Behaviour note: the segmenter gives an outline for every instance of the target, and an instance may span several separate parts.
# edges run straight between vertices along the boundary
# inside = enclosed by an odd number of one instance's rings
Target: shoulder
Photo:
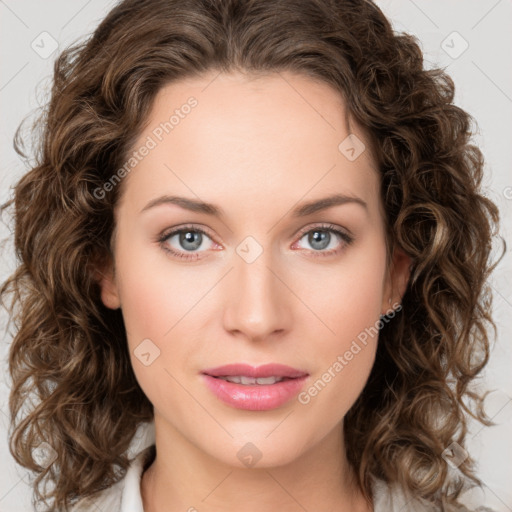
[[[113,512],[123,512],[126,510],[132,512],[143,512],[142,501],[140,491],[141,476],[146,465],[150,463],[154,457],[154,444],[147,447],[138,453],[131,462],[124,477],[110,487],[100,491],[92,495],[84,497],[74,504],[71,508],[71,512],[95,512],[99,510]]]
[[[121,506],[122,492],[124,485],[124,478],[112,486],[96,493],[90,496],[85,497],[81,499],[70,508],[71,512],[90,512],[96,510],[108,510],[114,512],[121,512]]]
[[[442,512],[438,506],[416,497],[403,489],[397,483],[391,484],[379,479],[375,479],[373,485],[373,490],[374,512],[402,512],[406,510],[409,512]],[[464,505],[460,505],[448,510],[444,508],[444,512],[495,512],[494,510],[483,506],[475,508],[468,508]]]
[[[433,505],[412,496],[395,483],[391,484],[377,478],[373,484],[373,492],[374,512],[397,512],[406,510],[409,512],[440,512]]]

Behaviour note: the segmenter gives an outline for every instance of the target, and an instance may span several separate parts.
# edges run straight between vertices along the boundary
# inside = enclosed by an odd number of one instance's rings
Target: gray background
[[[456,103],[471,113],[478,122],[479,130],[473,139],[482,149],[486,158],[485,193],[499,205],[502,217],[502,233],[511,247],[512,189],[510,124],[512,120],[512,38],[510,24],[512,17],[512,0],[431,0],[379,0],[378,4],[392,22],[396,30],[414,34],[420,39],[427,67],[438,66],[445,67],[456,83]],[[10,193],[9,187],[27,170],[12,148],[12,137],[20,121],[47,98],[53,63],[58,52],[72,42],[89,34],[115,3],[111,1],[66,1],[62,0],[28,1],[0,0],[0,19],[1,57],[0,64],[1,146],[0,201],[5,201]],[[499,426],[484,428],[473,422],[469,439],[469,451],[479,462],[480,475],[485,484],[484,493],[477,491],[467,495],[466,502],[491,506],[498,512],[512,511],[512,493],[510,477],[512,473],[512,351],[510,339],[512,324],[512,288],[511,259],[509,251],[495,272],[493,280],[495,313],[498,329],[498,337],[492,351],[490,362],[481,381],[482,388],[495,390],[487,401],[487,410]],[[2,367],[0,391],[0,512],[20,512],[32,510],[29,474],[15,464],[8,451],[7,438],[8,418],[7,414],[8,384],[6,361],[11,336],[5,330],[7,318],[3,309],[0,316],[2,338],[0,353]],[[11,244],[7,243],[0,255],[0,280],[4,280],[14,269],[14,258]],[[0,239],[4,239],[10,232],[0,223]]]

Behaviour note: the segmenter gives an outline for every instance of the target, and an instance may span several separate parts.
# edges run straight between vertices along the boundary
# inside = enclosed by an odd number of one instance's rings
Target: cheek
[[[333,305],[326,322],[336,334],[329,333],[316,342],[314,350],[309,349],[309,360],[315,369],[308,384],[298,396],[298,409],[302,418],[301,429],[302,435],[311,434],[311,445],[330,433],[341,422],[363,391],[374,364],[378,338],[379,305],[374,295],[379,291],[373,286],[346,287],[350,294],[338,294],[339,304]]]
[[[126,330],[129,351],[133,369],[141,386],[149,397],[157,382],[156,375],[161,379],[169,379],[163,370],[168,366],[166,346],[173,341],[173,356],[180,359],[187,356],[179,352],[185,348],[175,341],[176,334],[186,323],[187,312],[198,299],[198,290],[191,289],[190,282],[187,283],[179,269],[170,274],[168,261],[152,247],[134,244],[128,247],[126,242],[129,238],[120,235],[116,263],[118,290],[121,300],[121,309]]]
[[[125,274],[123,285],[125,292],[122,296],[123,319],[126,327],[131,363],[135,376],[144,393],[156,408],[178,410],[181,402],[187,403],[187,398],[173,378],[176,373],[174,365],[177,361],[180,369],[181,362],[189,360],[191,347],[188,343],[179,343],[188,339],[180,329],[186,329],[187,322],[185,306],[191,302],[176,292],[178,285],[174,280],[172,287],[152,275],[157,269],[153,267],[151,273],[134,268],[131,274]],[[177,374],[178,381],[183,380]]]
[[[135,241],[120,230],[116,264],[118,276],[118,289],[121,299],[121,309],[126,330],[131,362],[136,378],[147,397],[155,404],[166,404],[170,407],[178,407],[181,402],[187,402],[187,396],[172,377],[181,382],[185,371],[189,367],[183,362],[191,362],[197,359],[198,347],[197,339],[204,338],[204,333],[197,333],[203,324],[204,314],[212,300],[211,288],[219,278],[218,273],[210,268],[189,268],[184,264],[172,262],[162,250],[147,242]],[[202,357],[208,358],[207,348],[203,347],[201,351]]]
[[[363,389],[374,362],[377,341],[386,266],[384,242],[376,239],[373,244],[369,244],[362,250],[347,256],[336,269],[322,270],[316,274],[316,286],[307,294],[308,304],[322,323],[307,321],[303,327],[309,334],[307,338],[316,340],[314,356],[316,372],[314,380],[304,396],[303,403],[314,402],[318,412],[322,409],[322,413],[336,421],[340,413],[349,409]],[[305,294],[306,281],[302,282]],[[314,336],[315,331],[322,334]],[[307,282],[312,282],[311,275]]]
[[[384,287],[384,280],[386,269],[386,257],[384,241],[377,240],[353,251],[347,251],[346,258],[342,258],[339,263],[333,266],[315,266],[313,270],[306,273],[304,269],[299,269],[295,275],[304,277],[297,278],[300,284],[299,292],[312,311],[323,324],[322,331],[327,338],[331,340],[328,344],[341,345],[348,343],[366,328],[375,324],[380,317]]]
[[[171,264],[162,249],[156,248],[153,243],[146,240],[136,240],[122,231],[119,236],[117,265],[118,275],[118,286],[121,299],[121,308],[130,343],[135,344],[146,338],[152,338],[160,340],[170,337],[173,327],[186,313],[191,304],[198,299],[197,281],[191,286],[189,273],[183,271],[183,267]]]

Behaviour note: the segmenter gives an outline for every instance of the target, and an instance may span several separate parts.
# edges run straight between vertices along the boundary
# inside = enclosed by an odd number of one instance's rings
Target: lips
[[[202,372],[204,382],[210,391],[221,401],[234,408],[255,411],[263,411],[277,408],[287,403],[302,389],[309,374],[301,370],[284,365],[276,364],[269,364],[258,367],[254,367],[244,364],[233,364],[207,369]]]

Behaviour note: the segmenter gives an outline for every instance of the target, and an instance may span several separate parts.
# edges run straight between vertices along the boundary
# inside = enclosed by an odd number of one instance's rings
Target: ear
[[[111,309],[118,309],[121,305],[119,295],[117,282],[116,281],[114,267],[111,261],[95,266],[93,270],[95,280],[98,282],[101,292],[101,300],[105,306]]]
[[[412,261],[411,257],[405,253],[402,249],[395,247],[387,273],[386,281],[384,290],[381,314],[385,315],[389,313],[391,309],[395,309],[393,305],[400,304],[407,287],[409,280]]]

